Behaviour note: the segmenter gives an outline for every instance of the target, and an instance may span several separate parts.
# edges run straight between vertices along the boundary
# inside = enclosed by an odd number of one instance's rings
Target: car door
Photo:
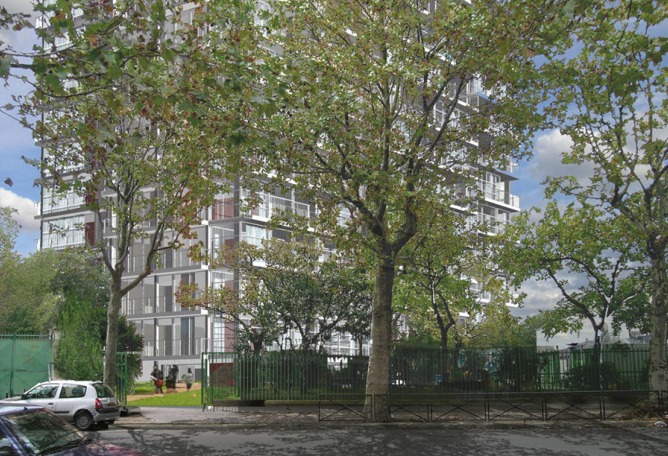
[[[87,386],[78,384],[63,382],[54,411],[57,415],[67,419],[72,420],[75,412],[83,408],[89,408],[93,404],[92,400],[88,401],[86,398]]]
[[[60,387],[60,383],[44,383],[34,387],[22,395],[22,400],[20,401],[33,405],[40,406],[48,410],[54,412],[58,398]]]

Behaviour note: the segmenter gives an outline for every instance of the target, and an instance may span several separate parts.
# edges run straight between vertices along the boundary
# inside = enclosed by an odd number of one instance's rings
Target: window
[[[48,398],[55,398],[58,390],[59,384],[44,384],[36,387],[26,393],[26,397],[29,399]]]
[[[245,223],[243,225],[243,235],[242,240],[250,244],[258,246],[262,246],[262,241],[268,238],[268,234],[266,229],[262,227]]]
[[[84,216],[77,216],[45,222],[43,226],[42,243],[42,248],[57,248],[78,245],[82,245],[85,239]]]
[[[63,384],[61,391],[58,398],[78,398],[85,397],[86,390],[86,386],[73,384]]]
[[[446,117],[446,108],[445,104],[441,98],[434,104],[433,115],[433,119],[436,127],[440,129],[444,122]]]
[[[16,454],[12,448],[11,444],[9,440],[2,430],[1,428],[0,430],[0,456],[9,455],[14,455]]]

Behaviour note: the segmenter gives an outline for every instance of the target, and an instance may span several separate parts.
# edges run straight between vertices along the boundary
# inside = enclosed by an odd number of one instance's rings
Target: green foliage
[[[125,316],[121,316],[119,320],[118,329],[118,339],[117,352],[142,353],[144,346],[144,339],[138,330],[134,322],[129,322]],[[128,379],[131,383],[142,374],[142,362],[141,355],[137,354],[132,354],[127,356],[127,373]]]
[[[79,297],[70,297],[62,307],[58,316],[58,323],[59,333],[63,335],[57,340],[54,361],[55,369],[62,378],[77,380],[98,380],[102,378],[103,372],[103,364],[102,341],[100,337],[100,326],[105,320],[104,308],[95,305],[90,299],[86,300]]]
[[[536,347],[536,334],[537,326],[535,320],[531,319],[522,320],[512,315],[510,309],[504,304],[490,304],[483,307],[481,322],[470,325],[468,336],[464,341],[465,346],[475,348],[502,347]]]
[[[10,207],[0,206],[0,264],[4,265],[6,261],[8,261],[15,255],[14,250],[15,241],[18,234],[18,224],[12,217],[16,210]]]
[[[571,368],[567,373],[564,379],[564,385],[569,390],[576,391],[607,390],[616,389],[620,383],[621,377],[615,365],[608,363],[602,363],[598,364],[594,364],[582,365]]]
[[[431,223],[409,244],[410,250],[405,256],[405,263],[395,283],[394,296],[394,306],[397,312],[407,317],[412,336],[430,335],[439,339],[442,348],[447,349],[449,339],[461,341],[464,331],[464,325],[458,325],[460,313],[467,313],[473,320],[480,309],[478,298],[470,289],[472,280],[476,279],[481,285],[486,283],[486,264],[474,252],[477,247],[483,247],[476,241],[480,239],[464,229],[465,218],[448,210],[444,212],[433,211]]]
[[[103,348],[105,343],[107,319],[106,313],[109,296],[109,274],[96,253],[89,250],[69,250],[58,253],[59,260],[56,272],[51,282],[52,290],[62,298],[58,308],[56,326],[60,337],[56,345],[56,353],[54,359],[55,368],[61,377],[79,380],[103,379]],[[140,352],[143,348],[143,337],[137,333],[134,323],[129,323],[125,317],[121,316],[118,323],[118,334],[117,351],[122,352]],[[142,364],[139,356],[133,355],[128,357],[128,377],[131,381],[141,374]]]
[[[232,0],[198,1],[192,15],[181,15],[183,2],[176,0],[131,0],[92,5],[88,0],[59,1],[36,4],[35,8],[47,22],[38,32],[44,52],[36,52],[29,66],[36,79],[36,91],[18,99],[19,114],[26,125],[33,126],[35,136],[46,149],[42,159],[33,163],[52,179],[43,181],[44,191],[60,195],[71,191],[84,199],[99,226],[111,219],[115,222],[104,225],[114,231],[114,243],[100,242],[97,246],[112,277],[108,303],[105,381],[114,384],[120,298],[154,270],[161,251],[196,244],[191,227],[199,222],[199,210],[210,205],[215,195],[234,177],[235,161],[227,161],[226,146],[239,144],[248,138],[241,123],[250,109],[262,111],[268,103],[266,98],[250,96],[258,85],[255,54],[260,49],[254,33],[253,3]],[[141,244],[141,255],[134,270],[135,280],[122,282],[131,245]],[[74,21],[75,11],[83,17]]]
[[[545,88],[549,90],[552,100],[548,110],[555,125],[573,141],[573,147],[562,154],[564,163],[589,167],[592,171],[588,179],[576,179],[572,177],[548,177],[548,196],[562,194],[576,199],[581,203],[590,202],[624,227],[628,241],[641,253],[640,262],[646,269],[651,300],[652,389],[663,390],[667,388],[666,361],[666,318],[668,306],[666,250],[668,246],[668,139],[665,134],[668,121],[668,106],[665,101],[668,94],[666,58],[668,51],[668,38],[664,32],[666,20],[666,4],[655,0],[606,2],[597,0],[589,3],[573,29],[572,49],[554,49],[541,69]]]
[[[369,336],[371,287],[366,273],[332,256],[321,263],[322,247],[312,239],[301,241],[287,241],[277,240],[265,241],[262,247],[241,243],[233,249],[224,250],[213,263],[214,267],[224,267],[240,271],[243,278],[242,290],[222,289],[205,289],[201,298],[193,299],[193,287],[185,287],[178,294],[179,303],[191,306],[203,306],[223,313],[237,322],[241,328],[236,348],[243,351],[250,350],[257,354],[279,340],[281,336],[291,332],[298,334],[301,340],[298,345],[285,347],[303,350],[321,350],[334,332],[349,331],[359,341]]]
[[[545,335],[551,337],[561,332],[580,331],[584,321],[593,329],[597,341],[605,325],[614,317],[617,330],[622,323],[637,325],[638,315],[634,308],[646,308],[647,302],[642,268],[638,262],[638,252],[624,222],[617,218],[611,217],[595,207],[585,203],[569,205],[562,209],[556,201],[551,201],[541,213],[542,218],[536,222],[531,222],[528,214],[520,216],[506,234],[510,240],[501,262],[504,269],[513,271],[516,285],[532,277],[552,284],[562,294],[554,309],[543,312],[541,320]]]
[[[527,152],[524,146],[537,119],[534,101],[523,103],[527,98],[513,96],[516,90],[535,93],[529,84],[515,84],[529,66],[527,49],[540,44],[536,33],[559,15],[560,3],[504,4],[503,8],[491,3],[479,8],[457,1],[438,2],[439,8],[435,14],[424,14],[424,2],[385,2],[375,0],[356,2],[291,0],[274,4],[276,11],[264,38],[268,46],[283,50],[282,54],[265,58],[272,71],[265,76],[265,87],[277,96],[281,110],[257,120],[257,129],[266,141],[251,154],[241,150],[253,171],[259,155],[266,170],[275,171],[276,179],[268,185],[294,185],[305,200],[314,202],[320,212],[309,221],[319,234],[330,237],[338,249],[367,262],[376,274],[372,315],[373,360],[369,374],[370,393],[386,393],[389,374],[389,346],[392,336],[394,275],[411,240],[428,225],[429,213],[461,202],[462,188],[476,179],[482,161],[485,167],[502,167]],[[459,110],[460,102],[477,90],[467,93],[468,86],[478,83],[492,95],[492,102],[481,101],[479,108]],[[343,208],[352,216],[341,225],[338,218]],[[470,138],[481,138],[481,147],[473,147]]]
[[[12,270],[7,273],[6,280],[1,286],[4,290],[0,304],[0,332],[4,333],[31,334],[48,334],[54,329],[59,298],[52,290],[51,282],[58,269],[58,254],[51,251],[40,251],[18,261],[12,264]]]

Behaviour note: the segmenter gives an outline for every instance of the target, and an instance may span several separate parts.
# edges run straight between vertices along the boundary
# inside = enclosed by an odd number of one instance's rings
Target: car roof
[[[43,410],[43,407],[35,405],[25,404],[20,405],[12,404],[4,402],[0,402],[0,415],[13,414],[19,412],[38,410]]]
[[[87,380],[75,380],[57,379],[53,379],[55,380],[51,380],[43,382],[38,383],[37,385],[43,384],[54,383],[67,383],[84,385],[101,384],[104,382],[96,380],[95,381]]]

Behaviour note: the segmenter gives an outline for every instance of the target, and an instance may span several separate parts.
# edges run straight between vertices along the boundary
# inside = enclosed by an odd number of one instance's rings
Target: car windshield
[[[4,417],[6,423],[8,423],[16,435],[36,454],[47,454],[62,449],[78,445],[86,441],[86,437],[63,420],[43,410],[24,412],[8,415]]]

